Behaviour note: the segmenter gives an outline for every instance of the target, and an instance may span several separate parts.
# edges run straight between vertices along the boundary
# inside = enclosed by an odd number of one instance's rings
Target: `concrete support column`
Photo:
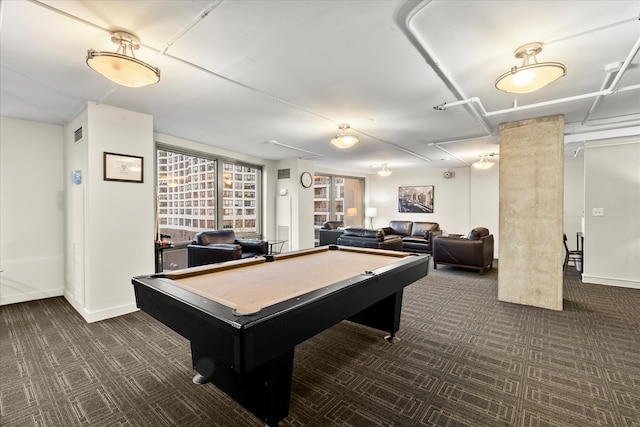
[[[564,116],[558,115],[503,124],[500,129],[499,214],[500,242],[498,300],[562,311],[563,305],[563,261],[564,135]]]

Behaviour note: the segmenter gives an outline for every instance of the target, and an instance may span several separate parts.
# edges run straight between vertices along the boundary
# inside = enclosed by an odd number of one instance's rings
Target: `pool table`
[[[196,372],[193,383],[213,383],[268,425],[275,426],[288,415],[295,346],[340,321],[348,320],[388,332],[392,338],[399,328],[403,288],[428,274],[429,256],[392,251],[331,245],[312,249],[203,266],[132,278],[137,306],[190,341],[193,365]]]

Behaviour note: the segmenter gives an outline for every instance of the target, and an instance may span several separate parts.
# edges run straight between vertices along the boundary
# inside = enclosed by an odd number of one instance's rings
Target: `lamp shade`
[[[92,49],[88,50],[86,61],[87,65],[95,71],[117,84],[128,87],[140,87],[153,84],[158,83],[160,79],[160,70],[142,61],[135,58],[133,51],[140,46],[139,39],[135,36],[129,33],[120,31],[112,33],[111,41],[119,46],[116,52],[99,52]]]
[[[339,148],[349,148],[358,143],[360,139],[356,136],[350,135],[347,134],[347,130],[350,128],[350,124],[340,124],[339,127],[341,133],[335,136],[331,141],[333,145]]]
[[[514,67],[508,72],[500,76],[495,83],[496,88],[503,91],[513,93],[528,93],[538,90],[542,88],[566,74],[566,70],[563,64],[546,62],[548,63],[544,63],[534,64],[521,67]]]
[[[491,168],[494,164],[494,163],[487,160],[485,156],[482,156],[480,160],[472,164],[473,166],[474,167],[481,170],[485,170]]]
[[[561,77],[566,75],[566,68],[562,63],[550,62],[538,63],[536,56],[542,51],[543,44],[539,42],[534,42],[519,47],[515,52],[515,57],[523,60],[521,67],[514,66],[507,72],[498,77],[495,82],[495,87],[500,90],[511,93],[529,93],[540,89]]]
[[[128,87],[141,87],[153,84],[158,83],[160,79],[160,70],[135,58],[116,53],[108,52],[99,52],[89,49],[86,62],[91,68],[110,80],[120,85]]]
[[[381,168],[378,172],[377,170],[377,174],[381,176],[386,177],[392,174],[392,173],[391,169],[390,171],[386,163],[383,163]]]
[[[373,218],[377,217],[377,208],[375,207],[368,207],[367,209],[366,207],[365,215],[366,217]]]

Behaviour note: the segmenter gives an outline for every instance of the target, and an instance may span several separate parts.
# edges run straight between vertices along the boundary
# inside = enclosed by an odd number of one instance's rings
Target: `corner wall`
[[[63,168],[62,164],[63,128],[59,126],[2,117],[0,123],[0,271],[0,305],[15,303],[63,295],[64,286],[63,221],[64,212],[63,199]]]
[[[583,282],[627,287],[640,289],[640,136],[588,142],[585,145],[585,219],[584,264]]]
[[[290,159],[277,162],[277,169],[290,169],[290,178],[277,179],[276,191],[271,195],[266,196],[276,199],[276,226],[277,230],[276,239],[281,240],[289,240],[283,245],[284,250],[296,250],[314,248],[314,227],[313,223],[314,193],[313,185],[309,188],[304,188],[301,184],[300,177],[303,172],[308,172],[314,175],[314,166],[312,161],[304,159]],[[286,194],[280,195],[280,190],[286,190]]]
[[[68,216],[66,253],[68,270],[65,297],[88,322],[101,320],[137,310],[131,277],[154,272],[154,158],[153,121],[151,116],[104,105],[89,103],[87,110],[65,127],[65,171],[67,194],[66,212]],[[143,157],[143,183],[104,181],[103,167],[104,152]],[[71,170],[82,170],[82,183],[78,185],[71,184]],[[78,126],[83,126],[83,140],[76,143],[73,137]]]
[[[494,236],[494,257],[498,258],[500,239],[498,216],[498,182],[500,163],[496,162],[496,166],[487,170],[478,170],[468,167],[451,169],[455,174],[453,178],[445,179],[442,174],[450,169],[423,168],[409,172],[395,172],[387,177],[381,177],[376,174],[369,175],[366,185],[366,207],[377,207],[378,215],[373,222],[374,228],[387,227],[390,220],[403,220],[437,222],[444,233],[467,234],[472,228],[480,226],[487,227]],[[434,213],[398,213],[398,186],[421,186],[424,185],[434,185]]]

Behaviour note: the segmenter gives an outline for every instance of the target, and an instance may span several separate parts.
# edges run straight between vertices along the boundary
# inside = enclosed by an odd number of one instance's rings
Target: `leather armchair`
[[[386,236],[393,235],[397,236],[403,238],[412,234],[413,221],[400,221],[396,220],[389,222],[389,226],[382,228]]]
[[[391,235],[387,236],[382,229],[375,230],[359,228],[347,228],[341,236],[339,237],[337,242],[339,245],[370,248],[384,249],[402,251],[402,240],[399,236]]]
[[[458,236],[454,237],[446,236],[438,236],[433,239],[433,256],[434,270],[440,264],[448,265],[457,267],[470,268],[479,270],[480,274],[483,274],[485,269],[493,267],[494,243],[493,235],[489,234],[489,230],[483,227],[476,227],[466,236]]]
[[[191,267],[263,255],[268,253],[268,242],[261,240],[237,239],[234,230],[224,229],[226,230],[214,230],[202,232],[197,234],[192,244],[187,246],[187,266]]]
[[[343,233],[345,225],[343,221],[326,221],[323,225],[318,231],[319,237],[319,245],[321,246],[333,244],[337,244],[337,240]]]
[[[410,235],[403,238],[403,251],[409,252],[428,253],[432,253],[434,237],[439,236],[443,234],[439,227],[439,224],[434,222],[413,222]]]

